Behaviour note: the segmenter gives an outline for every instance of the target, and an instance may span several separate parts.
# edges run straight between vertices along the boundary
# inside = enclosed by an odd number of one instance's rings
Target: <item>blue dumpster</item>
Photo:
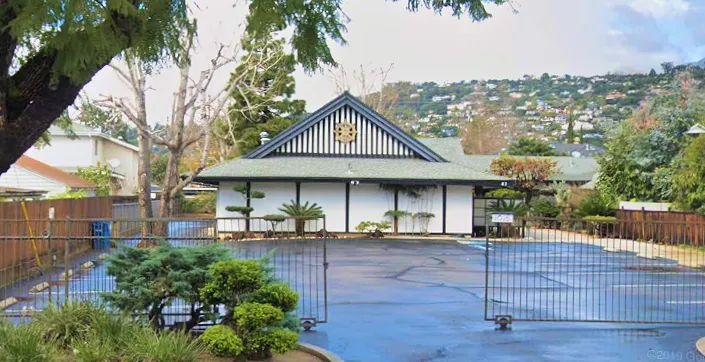
[[[111,223],[106,221],[96,221],[91,224],[92,228],[93,244],[93,249],[97,250],[108,249],[110,248],[111,240]]]

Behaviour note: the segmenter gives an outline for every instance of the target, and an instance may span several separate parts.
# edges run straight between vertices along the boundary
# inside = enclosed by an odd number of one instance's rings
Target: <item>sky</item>
[[[330,41],[333,57],[349,72],[363,65],[369,68],[393,66],[386,81],[433,81],[439,83],[477,79],[518,78],[526,74],[539,75],[545,72],[550,74],[595,75],[611,72],[647,72],[652,68],[659,70],[662,62],[669,61],[679,64],[705,58],[705,0],[513,0],[513,6],[487,6],[493,17],[483,22],[473,22],[467,17],[455,18],[449,13],[439,15],[427,10],[412,13],[407,10],[404,1],[392,2],[381,0],[343,0],[343,10],[350,19],[345,37],[349,44],[342,46]],[[199,22],[199,38],[193,65],[194,74],[205,68],[220,43],[229,44],[234,51],[242,31],[247,4],[243,1],[236,5],[226,0],[212,0],[208,2],[201,1],[194,13]],[[174,69],[165,69],[149,79],[148,116],[150,123],[164,122],[169,116],[177,74]],[[307,100],[307,111],[313,111],[334,97],[336,90],[329,73],[321,72],[309,74],[296,70],[296,98]],[[127,90],[110,69],[105,67],[86,88],[87,96],[95,98],[101,95],[127,96]],[[223,86],[232,68],[223,68],[215,79],[214,88]]]

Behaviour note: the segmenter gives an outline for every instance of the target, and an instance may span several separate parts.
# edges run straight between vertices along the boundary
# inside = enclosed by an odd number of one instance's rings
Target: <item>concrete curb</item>
[[[344,362],[343,360],[334,354],[322,348],[312,345],[304,343],[298,343],[296,349],[300,351],[305,352],[314,356],[320,359],[325,362]]]
[[[49,288],[50,286],[48,282],[42,282],[30,288],[29,292],[32,293],[38,293]]]
[[[68,269],[67,273],[61,273],[59,276],[59,280],[61,281],[65,281],[73,276],[74,273],[72,269]]]
[[[701,337],[695,344],[695,346],[698,351],[701,355],[705,356],[705,337]]]
[[[3,310],[9,307],[14,304],[18,303],[18,301],[17,299],[13,297],[10,297],[0,301],[0,310]]]

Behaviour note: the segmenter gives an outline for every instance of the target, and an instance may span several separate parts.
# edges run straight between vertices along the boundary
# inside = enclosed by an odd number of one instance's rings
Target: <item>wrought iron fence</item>
[[[684,238],[695,230],[705,234],[705,225],[680,222],[639,222],[629,221],[542,219],[523,219],[524,223],[503,225],[486,240],[486,295],[485,318],[503,324],[516,320],[537,321],[661,323],[705,324],[705,247],[693,241],[702,239],[702,234],[695,238]],[[649,229],[669,230],[668,233],[651,233],[668,237],[654,240],[643,240],[637,236],[650,234],[636,231]]]
[[[306,220],[288,217],[275,220],[262,218],[152,219],[0,220],[0,308],[9,318],[23,318],[51,304],[59,304],[71,300],[101,301],[103,293],[115,290],[115,278],[108,274],[106,259],[125,248],[149,246],[164,242],[177,247],[195,247],[219,243],[239,259],[260,259],[265,257],[277,279],[287,284],[299,294],[298,316],[310,326],[327,321],[326,256],[326,233],[319,230],[325,229],[325,218]],[[190,305],[180,299],[165,309],[167,325],[185,320],[190,310]]]

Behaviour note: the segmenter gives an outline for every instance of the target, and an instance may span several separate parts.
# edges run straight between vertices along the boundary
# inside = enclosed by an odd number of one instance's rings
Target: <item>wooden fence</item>
[[[634,240],[638,239],[660,243],[669,244],[686,244],[698,247],[705,246],[705,215],[693,213],[679,212],[645,211],[641,210],[618,210],[616,216],[619,222],[622,237],[630,238]]]

